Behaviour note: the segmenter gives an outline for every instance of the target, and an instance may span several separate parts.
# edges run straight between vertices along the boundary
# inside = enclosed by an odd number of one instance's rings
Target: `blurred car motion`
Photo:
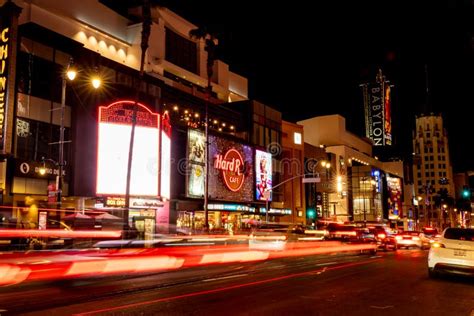
[[[423,246],[423,242],[420,237],[421,232],[417,231],[404,231],[402,232],[401,232],[396,236],[395,237],[397,245],[397,249],[402,249],[400,248],[405,247],[407,249],[414,247],[420,248],[420,250]]]
[[[371,226],[367,228],[374,234],[375,238],[378,248],[379,249],[387,251],[388,250],[396,250],[397,246],[397,242],[395,238],[395,234],[388,227],[384,226]]]
[[[434,242],[429,252],[428,259],[428,272],[430,277],[436,277],[440,271],[441,272],[474,275],[474,229],[458,228],[446,228],[438,241]]]

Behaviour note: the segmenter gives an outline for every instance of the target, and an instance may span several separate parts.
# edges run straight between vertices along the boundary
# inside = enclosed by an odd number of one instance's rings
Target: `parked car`
[[[438,241],[434,242],[429,252],[428,259],[428,272],[430,277],[436,277],[440,271],[441,272],[464,274],[474,275],[474,229],[456,228],[446,228]]]

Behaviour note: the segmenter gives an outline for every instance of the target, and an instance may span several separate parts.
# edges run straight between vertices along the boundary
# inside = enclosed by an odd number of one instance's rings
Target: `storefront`
[[[231,232],[248,228],[264,218],[258,211],[259,203],[255,201],[256,197],[260,200],[264,200],[271,191],[271,160],[260,151],[256,152],[251,146],[213,135],[209,135],[209,155],[208,159],[209,175],[208,195],[209,199],[208,208],[208,217],[209,229],[227,231]],[[202,204],[205,191],[205,134],[198,130],[190,129],[188,133],[187,160],[188,165],[186,177],[186,197],[190,199],[198,199]],[[177,209],[177,229],[203,229],[205,224],[205,214],[202,207],[191,209]],[[259,158],[259,164],[255,166],[256,154]],[[259,176],[256,187],[256,173]]]

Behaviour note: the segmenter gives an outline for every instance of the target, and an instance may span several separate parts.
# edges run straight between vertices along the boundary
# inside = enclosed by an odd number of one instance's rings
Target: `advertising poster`
[[[256,168],[255,166],[256,174],[256,200],[267,201],[267,195],[270,202],[272,198],[272,186],[272,154],[262,151],[256,150]]]
[[[384,83],[384,137],[385,145],[390,145],[392,144],[392,140],[391,113],[391,88],[389,84],[388,83]]]
[[[396,177],[392,177],[388,175],[386,177],[387,181],[388,195],[389,217],[391,219],[400,217],[402,210],[402,196],[401,179]]]
[[[187,156],[188,160],[187,179],[187,197],[202,198],[204,195],[205,173],[205,134],[199,130],[189,129],[188,132],[188,137]]]

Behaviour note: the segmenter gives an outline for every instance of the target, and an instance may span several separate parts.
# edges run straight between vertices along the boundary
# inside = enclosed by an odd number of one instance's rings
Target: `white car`
[[[474,229],[454,228],[446,228],[439,239],[433,243],[428,256],[428,271],[430,277],[436,277],[440,271],[452,273],[469,274],[474,275]]]

